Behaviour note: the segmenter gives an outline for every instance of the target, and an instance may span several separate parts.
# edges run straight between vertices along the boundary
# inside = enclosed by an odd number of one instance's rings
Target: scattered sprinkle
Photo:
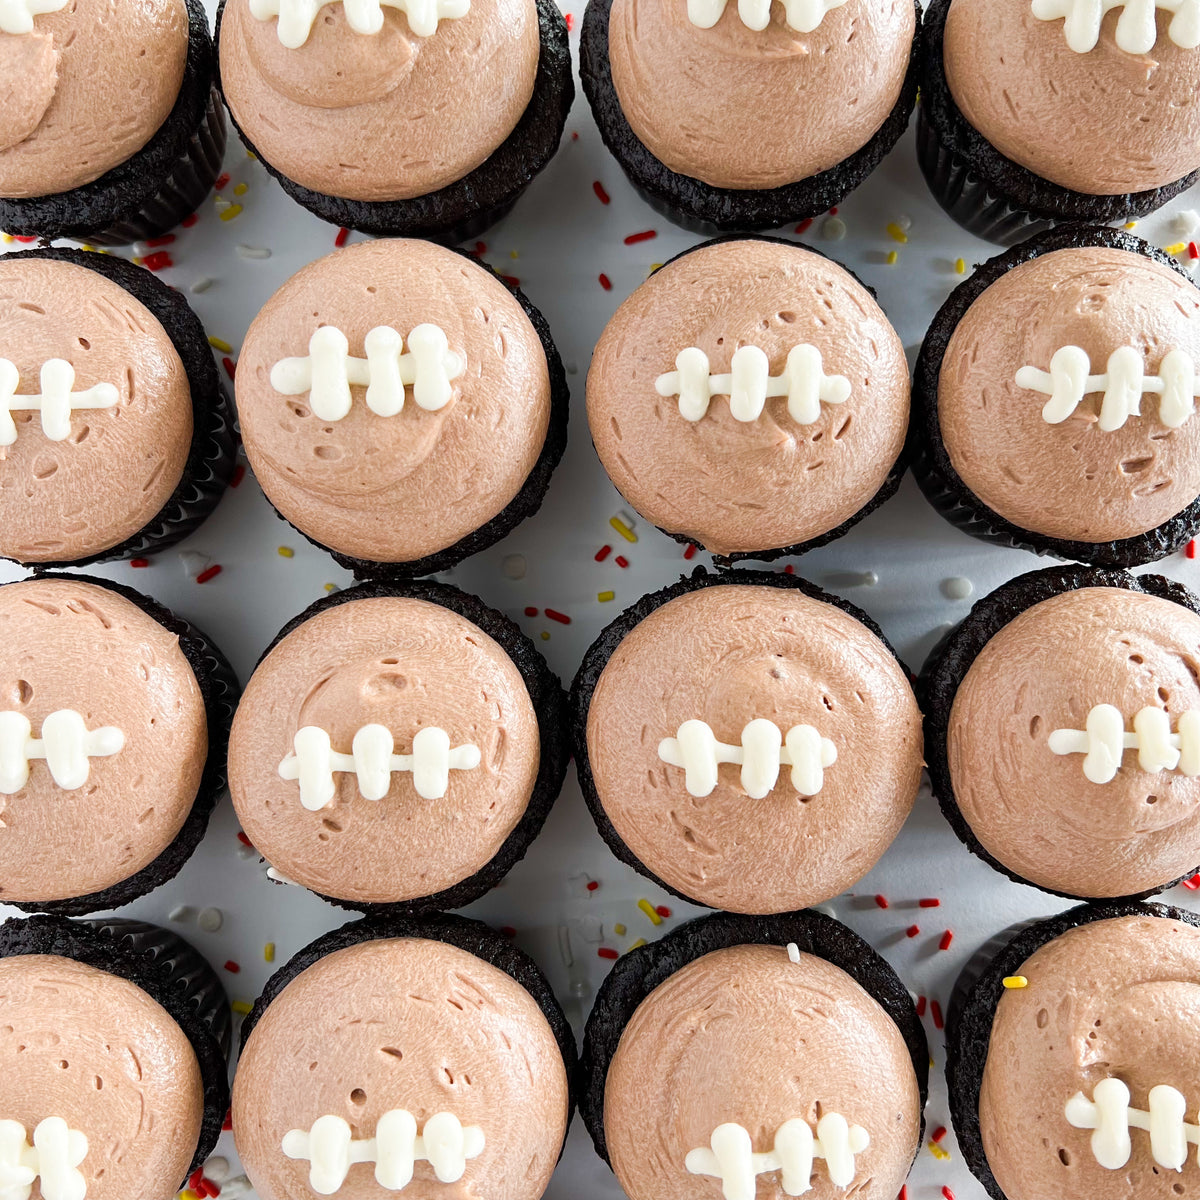
[[[147,568],[151,565],[149,559],[140,557],[129,560],[130,567],[135,568]]]
[[[947,1130],[945,1126],[938,1126],[933,1132],[931,1136],[931,1140],[936,1143],[940,1143],[947,1133]]]
[[[794,231],[796,235],[801,235],[808,231],[813,224],[813,218],[807,218],[796,224]]]
[[[625,540],[630,543],[636,543],[638,540],[637,536],[633,529],[619,516],[612,516],[609,521],[610,526]]]
[[[244,182],[238,182],[233,189],[234,194],[238,196],[245,195],[248,190],[248,185]]]
[[[617,555],[614,560],[615,564],[620,568],[625,569],[629,567],[629,560],[622,555]]]
[[[236,363],[230,356],[225,356],[222,360],[222,365],[228,376],[231,381],[235,380],[236,374]]]
[[[189,290],[194,294],[200,294],[210,289],[213,285],[215,281],[209,277],[200,277],[191,284]]]
[[[957,601],[965,600],[973,594],[974,588],[972,581],[962,576],[953,576],[942,580],[940,586],[941,592],[947,599]]]
[[[946,930],[943,934],[939,942],[939,950],[944,951],[949,949],[952,943],[954,936],[952,930]]]
[[[571,618],[567,615],[562,613],[557,610],[547,607],[544,611],[546,617],[551,620],[564,625],[571,625]]]
[[[1134,221],[1126,222],[1124,227],[1127,231],[1131,231],[1136,228],[1138,222]]]
[[[515,938],[517,933],[515,927],[508,925],[499,926],[499,932],[505,937],[511,940]]]
[[[933,1141],[928,1142],[928,1148],[935,1158],[941,1161],[946,1161],[950,1159],[950,1153]]]
[[[602,288],[606,291],[610,291],[612,288],[612,284],[610,279],[605,273],[601,272],[598,277],[599,282]]]
[[[487,246],[485,242],[481,241],[477,241],[475,244],[474,249],[475,255],[482,256],[487,253]]]
[[[235,250],[238,256],[244,259],[255,260],[265,260],[270,258],[272,254],[270,248],[252,246],[244,244],[237,244]]]
[[[1012,976],[1003,978],[1003,986],[1007,989],[1014,990],[1025,989],[1028,985],[1028,979],[1023,976]]]
[[[564,19],[568,33],[573,32],[574,22],[574,14],[570,13],[564,14]]]
[[[955,270],[957,274],[962,275],[966,274],[966,262],[964,258],[960,257],[955,260]]]
[[[12,244],[15,240],[14,236],[7,233],[0,234],[0,239],[6,244]]]
[[[935,908],[940,907],[941,901],[937,898],[921,898],[918,903],[920,908]]]
[[[227,1132],[232,1130],[232,1120],[231,1107],[226,1112],[222,1125],[222,1130]]]
[[[936,1029],[941,1031],[944,1027],[944,1020],[942,1010],[939,1002],[935,999],[930,1002],[930,1014]]]
[[[586,890],[593,892],[597,890],[600,886],[599,881],[593,880],[589,880],[586,885]]]
[[[888,265],[896,265],[899,256],[897,251],[893,250],[888,253],[886,257],[886,261]]]
[[[274,963],[276,955],[276,944],[273,942],[267,942],[264,946],[263,953],[264,961],[268,963]]]
[[[215,182],[214,187],[217,192],[222,191],[228,184],[230,180],[230,176],[228,172],[222,172]]]
[[[175,922],[180,923],[190,920],[194,909],[187,905],[179,905],[170,910],[168,915],[168,919]]]
[[[143,243],[146,247],[151,249],[173,244],[176,240],[176,234],[167,233],[159,236],[148,239]]]
[[[527,570],[527,561],[523,554],[509,554],[504,557],[501,564],[502,573],[507,579],[519,580],[525,577]]]
[[[637,906],[647,917],[653,925],[658,926],[662,924],[663,919],[652,904],[646,898],[642,898],[637,901]]]
[[[180,223],[183,228],[190,228],[197,224],[199,218],[197,213],[193,212],[184,218]]]
[[[616,960],[619,956],[618,951],[610,947],[602,946],[597,949],[598,957],[608,960]]]
[[[645,938],[638,938],[636,941],[630,944],[626,951],[628,953],[641,948],[648,944]]]
[[[955,1200],[955,1196],[952,1190],[947,1186],[943,1186],[941,1190],[943,1198],[943,1200]]]
[[[505,284],[514,289],[520,286],[520,281],[518,277],[498,272],[498,276]]]
[[[227,222],[232,220],[238,216],[243,210],[242,204],[232,204],[219,213],[220,219]]]
[[[221,573],[223,569],[221,565],[215,563],[199,573],[196,577],[196,583],[201,584],[209,582]]]
[[[624,245],[633,245],[657,238],[657,230],[650,229],[627,235],[624,239]]]
[[[881,909],[889,909],[889,903],[885,896],[881,894],[877,894],[874,898],[876,906]]]
[[[228,1160],[222,1156],[213,1156],[204,1163],[203,1170],[205,1177],[219,1184],[229,1179],[231,1173]]]
[[[663,905],[656,905],[655,910],[659,916],[665,919],[669,919],[672,915],[671,909],[667,906]]]
[[[205,932],[212,933],[218,932],[223,927],[224,919],[222,910],[216,907],[207,907],[199,913],[197,920],[199,928]]]
[[[1192,559],[1196,558],[1196,543],[1194,539],[1188,543],[1185,553],[1187,558]]]
[[[232,352],[232,345],[223,339],[210,334],[208,338],[208,342],[211,347],[223,353],[227,354]]]
[[[350,232],[349,227],[340,227],[335,237],[335,247],[340,248],[346,245]]]
[[[194,578],[212,562],[210,557],[197,551],[186,550],[179,552],[179,558],[186,574]]]
[[[600,181],[596,180],[592,185],[594,193],[602,205],[610,205],[611,198]]]
[[[223,965],[224,969],[228,972],[232,974],[240,973],[240,965],[234,960],[227,960]]]
[[[544,641],[549,641],[551,634],[547,631],[543,630],[540,634],[540,638]]]
[[[1170,255],[1179,255],[1186,251],[1187,248],[1186,243],[1179,242],[1164,247],[1164,251]]]
[[[823,222],[821,228],[821,234],[824,238],[835,241],[842,241],[847,235],[847,226],[844,220],[836,216],[829,216]]]
[[[1182,882],[1184,887],[1194,891],[1200,889],[1200,872],[1192,877]]]
[[[688,544],[685,548],[683,555],[685,560],[690,561],[695,555],[697,551],[697,547],[693,544]]]
[[[613,928],[614,934],[620,937],[624,937],[627,932],[627,927],[622,923],[616,923]]]
[[[908,1190],[907,1185],[902,1185],[900,1192],[898,1196],[897,1200],[909,1200]]]
[[[332,594],[342,590],[335,582],[326,582],[323,586],[323,590],[328,594]]]
[[[615,597],[615,593],[610,590],[598,592],[597,597],[598,602],[604,603],[611,602]]]
[[[599,562],[604,562],[612,552],[612,547],[606,544],[599,549],[594,556],[594,561]]]
[[[280,557],[289,559],[294,558],[295,552],[292,547],[284,545],[277,546],[277,552]]]
[[[171,255],[166,250],[160,250],[147,255],[142,261],[142,265],[147,269],[151,271],[156,271],[170,267],[174,265]]]
[[[789,942],[786,949],[790,962],[795,964],[800,962],[800,952],[798,946],[793,942]]]
[[[892,221],[886,227],[886,231],[891,238],[896,242],[900,244],[907,244],[908,240],[907,234],[898,222]]]
[[[237,1014],[243,1016],[248,1015],[252,1009],[252,1005],[246,1001],[236,1000],[231,1005],[233,1011]],[[232,1127],[229,1125],[224,1125],[223,1128],[228,1129]]]
[[[911,924],[906,930],[906,936],[910,939],[917,937],[920,933],[920,927],[916,924]]]
[[[925,1014],[927,1006],[927,1001],[926,996],[922,995],[917,998],[916,1006],[916,1012],[919,1017],[923,1017]]]

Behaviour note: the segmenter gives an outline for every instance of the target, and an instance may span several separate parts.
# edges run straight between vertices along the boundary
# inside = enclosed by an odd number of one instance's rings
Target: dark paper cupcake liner
[[[1072,590],[1094,587],[1115,587],[1172,601],[1200,615],[1200,599],[1179,583],[1154,574],[1134,576],[1122,570],[1074,566],[1044,568],[1015,578],[978,601],[964,620],[950,632],[923,667],[918,683],[918,697],[924,717],[925,750],[932,790],[948,823],[969,851],[1009,879],[1070,900],[1091,901],[1097,899],[1041,886],[1007,868],[981,845],[957,804],[948,759],[948,733],[951,710],[957,693],[969,669],[986,644],[1005,626],[1035,604]],[[1195,872],[1191,872],[1148,890],[1113,900],[1137,901],[1172,887]]]
[[[247,149],[254,153],[292,199],[328,223],[374,235],[422,238],[450,244],[476,237],[509,212],[536,176],[546,167],[558,148],[575,93],[566,22],[554,0],[536,0],[541,50],[531,100],[509,137],[479,166],[460,179],[432,193],[405,200],[363,201],[328,195],[300,185],[272,166],[268,157],[251,142],[230,108],[230,119]],[[215,38],[219,57],[220,29],[226,0],[221,0],[217,10]]]
[[[100,910],[118,908],[143,896],[176,876],[202,840],[212,812],[226,787],[226,751],[229,733],[240,690],[236,676],[226,657],[206,635],[189,622],[136,590],[109,580],[78,574],[46,576],[93,584],[113,592],[130,601],[179,639],[179,646],[194,673],[203,698],[208,734],[208,753],[195,800],[176,838],[149,865],[113,886],[88,895],[55,901],[5,901],[11,906],[27,913],[48,913],[71,918]]]
[[[132,982],[153,998],[183,1030],[194,1050],[199,1064],[204,1093],[204,1109],[200,1136],[189,1169],[189,1174],[202,1165],[215,1148],[229,1104],[228,1068],[229,1008],[225,993],[213,969],[187,942],[174,933],[142,922],[115,920],[78,922],[52,916],[7,919],[0,927],[0,958],[18,955],[53,955],[68,958]]]
[[[582,23],[580,77],[603,141],[643,199],[668,220],[692,232],[710,235],[723,232],[771,229],[822,214],[838,204],[877,168],[907,127],[917,96],[917,66],[922,35],[921,4],[915,1],[917,23],[911,59],[899,100],[882,126],[863,147],[837,165],[807,179],[776,188],[756,191],[715,187],[668,169],[635,135],[622,110],[612,78],[609,56],[609,18],[612,0],[589,0]]]

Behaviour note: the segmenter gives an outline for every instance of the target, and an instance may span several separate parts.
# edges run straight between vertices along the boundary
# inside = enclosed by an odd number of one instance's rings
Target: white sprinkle
[[[199,294],[205,292],[211,288],[215,281],[209,277],[200,277],[191,284],[189,290],[194,294]]]
[[[224,919],[222,911],[214,906],[203,909],[199,914],[198,921],[199,928],[205,932],[214,933],[222,928]]]
[[[631,530],[636,529],[636,518],[627,510],[622,509],[617,515],[620,520]]]
[[[268,879],[272,881],[292,886],[301,886],[295,881],[288,877],[273,867],[268,867],[266,873]]]
[[[787,951],[789,959],[792,963],[800,963],[800,950],[794,942],[790,942],[787,946]]]
[[[230,1164],[224,1156],[214,1156],[205,1161],[203,1168],[203,1175],[214,1183],[221,1184],[228,1180],[230,1175]]]
[[[213,563],[211,557],[196,551],[188,550],[179,552],[179,558],[186,574],[193,579]]]
[[[838,241],[843,240],[847,234],[847,225],[839,216],[829,216],[823,222],[821,228],[821,235],[829,240]]]
[[[954,576],[942,580],[940,586],[941,593],[948,599],[961,601],[968,598],[973,594],[974,588],[973,584],[969,579],[959,576]]]
[[[525,577],[527,569],[527,562],[524,556],[520,554],[511,554],[504,557],[501,564],[502,572],[505,577],[514,580],[519,580]]]
[[[873,571],[860,572],[841,571],[828,573],[824,578],[824,582],[830,586],[839,588],[872,587],[878,585],[878,575]]]
[[[906,233],[910,231],[913,223],[911,217],[906,214],[901,214],[895,218],[895,223],[900,229]]]
[[[193,914],[193,909],[187,905],[178,905],[169,912],[168,916],[169,920],[180,923],[190,921]]]
[[[263,247],[256,247],[243,244],[237,244],[235,250],[239,257],[246,259],[264,260],[270,258],[272,253],[270,249]]]

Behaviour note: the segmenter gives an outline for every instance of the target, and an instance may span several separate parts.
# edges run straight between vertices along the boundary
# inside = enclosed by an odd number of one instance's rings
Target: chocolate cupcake
[[[983,948],[960,977],[947,1015],[947,1070],[951,1113],[960,1150],[992,1200],[1030,1200],[1051,1195],[1059,1200],[1174,1200],[1195,1192],[1197,1167],[1188,1151],[1199,1137],[1192,1113],[1200,1048],[1196,1042],[1196,993],[1200,978],[1200,930],[1196,914],[1167,906],[1112,902],[1076,908],[1059,916],[1006,931]]]
[[[411,911],[461,907],[496,885],[522,856],[539,831],[562,783],[569,756],[560,683],[523,633],[504,616],[454,588],[431,582],[365,584],[321,599],[285,627],[259,662],[234,719],[229,755],[230,789],[242,828],[274,870],[343,907]]]
[[[344,5],[328,0],[220,0],[217,21],[220,84],[233,121],[243,139],[294,200],[329,222],[373,234],[433,238],[451,242],[473,237],[505,215],[557,150],[574,93],[566,24],[554,0],[360,0]]]
[[[448,1194],[539,1200],[559,1157],[572,1113],[576,1055],[573,1035],[545,977],[528,957],[480,922],[447,915],[418,919],[392,918],[358,920],[315,941],[273,976],[242,1027],[242,1045],[233,1091],[232,1121],[238,1153],[260,1200],[278,1200],[316,1193],[360,1200],[410,1188],[419,1196]]]
[[[943,812],[968,849],[1011,878],[1072,899],[1145,897],[1195,872],[1200,854],[1200,602],[1181,584],[1156,576],[1080,567],[1043,569],[1012,580],[978,603],[927,664],[922,678],[930,777]]]
[[[1200,24],[1190,0],[1103,0],[930,0],[920,58],[921,102],[918,124],[918,157],[934,196],[952,218],[978,236],[1007,245],[1063,222],[1110,223],[1147,215],[1190,187],[1200,167]]]
[[[64,0],[13,0],[0,10],[0,77],[6,87],[0,113],[0,228],[11,234],[46,238],[67,237],[116,246],[161,234],[199,207],[220,172],[226,137],[223,113],[214,90],[215,64],[207,17],[201,0],[113,0],[105,4]]]
[[[699,233],[775,228],[829,210],[866,179],[905,131],[917,94],[916,52],[921,22],[921,3],[894,0],[742,0],[589,0],[581,32],[581,81],[604,142],[644,200],[670,220]]]
[[[779,913],[825,901],[853,885],[870,870],[893,840],[915,802],[922,764],[921,717],[904,668],[866,613],[792,575],[744,571],[711,575],[702,572],[640,600],[605,629],[589,650],[571,689],[572,731],[581,787],[600,834],[618,858],[673,893],[694,903],[745,913]]]
[[[215,1148],[228,1102],[227,1065],[230,1025],[228,1000],[211,966],[177,935],[145,923],[117,920],[82,922],[43,916],[6,921],[0,928],[0,1152],[7,1195],[113,1200],[172,1195]]]
[[[1097,565],[1127,567],[1155,561],[1184,547],[1200,526],[1200,420],[1195,419],[1196,362],[1200,361],[1200,291],[1170,257],[1121,230],[1082,227],[1046,233],[989,261],[951,294],[931,326],[916,366],[911,458],[915,475],[929,500],[952,524],[984,540]]]
[[[587,379],[588,418],[596,451],[615,486],[641,515],[679,542],[701,544],[722,564],[798,554],[834,540],[895,493],[904,470],[903,452],[909,420],[909,372],[901,342],[869,289],[838,264],[805,247],[774,238],[722,238],[685,252],[658,270],[622,304],[599,339]]]
[[[422,241],[387,240],[350,246],[306,266],[279,289],[253,321],[242,345],[235,396],[247,455],[266,496],[282,516],[356,575],[421,575],[443,570],[500,539],[539,508],[566,442],[569,393],[561,361],[543,317],[524,297],[471,257]]]
[[[198,845],[225,782],[224,752],[238,681],[220,651],[193,626],[132,589],[104,580],[66,574],[18,581],[0,587],[0,902],[26,910],[75,915],[126,904],[174,877]]]
[[[928,1050],[911,998],[892,968],[850,929],[811,910],[764,918],[713,915],[689,923],[618,960],[600,990],[585,1030],[581,1110],[597,1151],[612,1167],[629,1200],[693,1200],[698,1197],[815,1196],[853,1195],[860,1200],[895,1200],[919,1148],[927,1090]]]
[[[204,330],[184,299],[148,272],[114,256],[47,248],[0,256],[0,556],[40,569],[137,557],[165,549],[194,531],[216,506],[235,469],[235,442],[231,407],[220,382]]]

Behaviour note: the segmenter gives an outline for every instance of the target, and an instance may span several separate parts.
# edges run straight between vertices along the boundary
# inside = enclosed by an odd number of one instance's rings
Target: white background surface
[[[566,684],[600,628],[646,591],[671,583],[685,567],[680,547],[638,520],[636,545],[627,545],[610,529],[609,518],[627,507],[608,482],[590,445],[584,411],[584,381],[592,347],[615,308],[656,264],[703,239],[672,228],[638,199],[604,149],[580,94],[558,156],[505,221],[484,235],[487,262],[515,277],[548,319],[570,374],[574,402],[569,446],[542,511],[501,544],[460,566],[447,578],[515,618],[535,640]],[[961,847],[924,788],[915,812],[878,868],[832,909],[887,957],[913,992],[945,1003],[956,972],[979,942],[1014,920],[1052,914],[1065,904],[996,875]],[[671,906],[670,928],[689,910],[614,861],[593,829],[572,770],[543,833],[503,886],[465,911],[517,931],[517,940],[546,970],[578,1030],[609,964],[596,955],[600,943],[617,949],[658,934],[635,905],[639,897]],[[243,681],[279,627],[346,574],[274,516],[249,473],[193,538],[139,570],[124,565],[94,570],[145,591],[203,627],[227,653]],[[899,495],[841,540],[796,562],[796,571],[853,600],[876,618],[914,671],[947,623],[962,618],[971,601],[948,599],[948,580],[967,579],[977,597],[1042,560],[973,541],[941,521],[907,478]],[[173,924],[219,967],[231,959],[241,972],[220,972],[232,999],[251,1002],[274,967],[264,962],[264,944],[275,942],[278,966],[308,941],[350,917],[301,889],[269,884],[259,858],[240,855],[235,816],[224,800],[199,851],[175,880],[123,912],[162,923],[182,904],[193,911]],[[188,297],[211,333],[237,348],[252,317],[277,287],[304,264],[333,250],[335,231],[291,202],[234,138],[228,150],[226,198],[244,206],[234,220],[222,221],[211,197],[192,230],[179,230],[163,280],[187,292],[201,278],[213,285]],[[978,263],[998,251],[960,231],[933,203],[916,168],[911,130],[882,168],[840,209],[849,236],[835,243],[818,219],[804,237],[873,285],[913,359],[927,324],[959,278],[954,260]],[[547,1196],[554,1200],[609,1200],[622,1195],[577,1118]],[[959,1200],[977,1200],[985,1194],[962,1165],[951,1131],[942,1142],[951,1158],[942,1162],[923,1146],[909,1183],[912,1200],[936,1200],[947,1186]],[[933,1063],[927,1132],[947,1122],[942,1037],[926,1014]],[[195,582],[180,551],[204,554],[223,571],[203,586]],[[1200,564],[1177,556],[1157,569],[1200,588]],[[1178,240],[1162,213],[1136,230],[1161,246]],[[194,913],[217,906],[225,918],[219,933],[200,931]],[[522,615],[527,605],[569,614],[570,626]],[[528,570],[520,581],[506,577],[501,565],[507,555],[523,555]],[[910,218],[909,243],[900,246],[885,230],[889,222]],[[715,1184],[697,1181],[697,1200],[716,1200]],[[656,238],[626,246],[625,236],[652,228]],[[1180,887],[1166,898],[1195,908],[1192,895]],[[1189,194],[1167,212],[1200,206],[1200,196]],[[941,908],[918,909],[919,897],[940,897]],[[612,199],[605,207],[592,191],[598,179]],[[238,246],[269,250],[269,257],[243,257]],[[20,578],[22,571],[0,563],[0,579]],[[877,584],[850,586],[866,571],[877,574]],[[614,554],[600,565],[592,557],[607,543]],[[948,952],[937,948],[946,929],[955,936]],[[583,12],[574,5],[574,49]],[[224,1134],[219,1153],[233,1155],[231,1138]],[[616,599],[600,604],[596,595],[609,589]],[[599,286],[601,271],[612,280],[611,292]],[[561,952],[565,928],[572,962]]]

